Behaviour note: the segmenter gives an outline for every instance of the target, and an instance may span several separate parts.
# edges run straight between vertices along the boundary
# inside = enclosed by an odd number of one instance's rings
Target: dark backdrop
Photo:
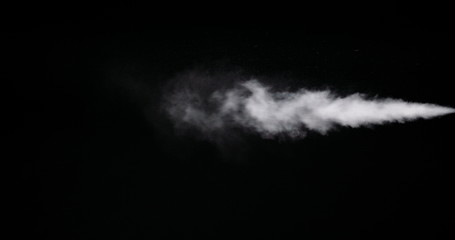
[[[218,72],[237,68],[251,75],[267,76],[278,84],[293,78],[294,87],[331,88],[341,94],[363,92],[372,96],[401,98],[409,101],[426,102],[455,107],[452,84],[453,76],[454,37],[448,7],[379,5],[324,5],[287,8],[269,6],[267,10],[254,6],[247,9],[243,5],[227,6],[221,4],[212,10],[179,6],[165,10],[154,6],[129,6],[121,5],[101,7],[52,6],[33,6],[4,17],[4,31],[7,63],[3,66],[6,82],[13,84],[13,97],[8,101],[16,127],[10,141],[15,144],[14,161],[20,165],[20,172],[10,181],[18,186],[14,192],[14,222],[22,233],[45,239],[291,239],[307,237],[323,238],[344,236],[377,237],[442,236],[451,232],[452,183],[454,119],[452,115],[429,120],[359,129],[338,129],[327,136],[312,134],[300,141],[266,140],[254,135],[240,136],[241,142],[230,142],[222,149],[213,143],[189,136],[175,134],[170,123],[160,112],[160,93],[167,81],[183,71],[200,68]]]

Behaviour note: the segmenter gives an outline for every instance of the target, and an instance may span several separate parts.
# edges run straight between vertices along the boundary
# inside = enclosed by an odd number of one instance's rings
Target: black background
[[[254,135],[241,136],[241,141],[221,150],[214,144],[194,137],[175,134],[171,124],[159,111],[161,90],[167,81],[183,71],[200,68],[216,72],[234,68],[252,75],[267,76],[280,84],[281,80],[292,79],[299,84],[293,87],[330,88],[341,94],[361,92],[374,96],[399,98],[417,102],[426,102],[455,107],[452,84],[453,73],[454,39],[449,6],[345,5],[312,5],[292,7],[234,4],[217,6],[174,6],[166,9],[156,6],[32,6],[3,17],[6,63],[2,72],[14,95],[9,101],[15,126],[11,141],[14,145],[14,162],[19,164],[20,173],[12,178],[14,209],[12,221],[18,228],[18,233],[46,239],[286,239],[355,236],[366,238],[378,237],[443,236],[451,232],[452,181],[453,116],[359,129],[338,129],[326,136],[312,134],[300,141],[266,140]]]

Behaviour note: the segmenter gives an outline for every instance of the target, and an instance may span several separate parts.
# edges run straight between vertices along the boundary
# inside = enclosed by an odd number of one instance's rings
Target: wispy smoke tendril
[[[213,91],[207,98],[203,98],[195,91],[184,90],[173,93],[168,102],[167,111],[177,125],[196,129],[207,134],[231,128],[242,128],[256,132],[264,137],[269,138],[279,135],[286,135],[293,138],[303,137],[307,131],[314,131],[324,134],[336,126],[357,127],[394,122],[403,122],[421,118],[426,119],[455,112],[455,109],[426,103],[411,103],[396,99],[368,99],[365,95],[355,94],[344,97],[338,97],[328,91],[311,91],[303,89],[296,92],[275,92],[269,87],[262,84],[256,80],[248,80],[233,88],[222,91]]]

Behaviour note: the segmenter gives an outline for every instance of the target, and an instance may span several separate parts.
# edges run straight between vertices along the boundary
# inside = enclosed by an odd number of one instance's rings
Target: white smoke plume
[[[284,135],[294,138],[304,137],[307,131],[314,131],[323,134],[337,126],[352,127],[357,127],[396,122],[403,122],[418,119],[426,119],[455,112],[455,109],[426,103],[412,103],[397,99],[369,99],[365,95],[356,93],[345,97],[337,97],[329,91],[311,91],[303,89],[296,92],[275,92],[269,87],[262,84],[256,80],[248,80],[230,89],[219,91],[214,91],[204,98],[194,88],[193,91],[187,89],[175,92],[168,101],[167,110],[177,126],[194,128],[206,134],[210,134],[233,128],[241,128],[254,131],[267,138],[272,138],[278,135]]]

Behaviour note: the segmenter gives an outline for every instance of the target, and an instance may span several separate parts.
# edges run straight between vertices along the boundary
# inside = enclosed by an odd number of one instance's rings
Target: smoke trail
[[[294,93],[288,92],[274,92],[268,87],[255,80],[248,80],[233,88],[222,91],[215,91],[205,98],[195,90],[191,91],[187,89],[175,92],[168,101],[167,110],[177,126],[194,128],[204,133],[209,134],[232,128],[242,128],[255,131],[264,137],[269,138],[279,135],[285,135],[295,138],[304,136],[307,131],[314,131],[324,134],[336,126],[357,127],[394,122],[403,122],[421,118],[426,119],[455,112],[455,109],[431,104],[406,102],[398,99],[369,99],[361,94],[355,94],[345,97],[338,97],[328,91],[311,91],[303,89]]]

